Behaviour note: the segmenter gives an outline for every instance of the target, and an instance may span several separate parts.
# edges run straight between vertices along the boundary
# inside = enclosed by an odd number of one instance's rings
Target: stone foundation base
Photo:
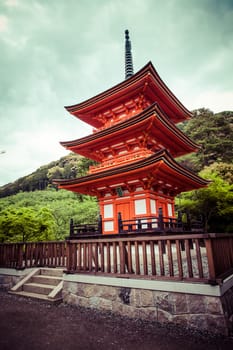
[[[70,304],[88,308],[111,312],[133,318],[139,318],[162,323],[171,323],[205,332],[207,331],[214,334],[233,335],[233,275],[225,280],[221,285],[212,286],[208,284],[150,280],[107,277],[91,275],[77,274],[71,275],[67,274],[64,278],[63,293],[63,301]],[[0,289],[9,290],[27,274],[33,269],[27,269],[20,271],[13,269],[0,269]]]
[[[163,284],[163,289],[165,288],[167,282],[124,279],[120,278],[102,277],[91,276],[77,275],[66,275],[63,288],[63,301],[69,304],[106,311],[110,311],[114,313],[127,316],[131,318],[139,318],[162,323],[174,323],[185,327],[197,329],[201,331],[207,331],[216,334],[228,335],[232,332],[233,294],[233,286],[221,296],[221,288],[217,286],[202,285],[194,283],[172,282],[173,286],[173,291],[169,290],[160,290],[156,289]],[[183,289],[183,292],[175,292],[176,289]],[[168,282],[168,289],[170,289],[171,282]],[[186,289],[190,290],[191,287],[192,293],[186,291]]]
[[[0,268],[0,289],[3,290],[9,290],[15,285],[31,271],[32,269],[19,270],[13,269],[4,268]]]

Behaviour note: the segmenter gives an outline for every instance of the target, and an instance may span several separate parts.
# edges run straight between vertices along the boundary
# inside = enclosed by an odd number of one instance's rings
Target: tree
[[[198,219],[202,217],[204,221],[205,231],[208,232],[233,232],[233,184],[229,180],[228,171],[224,171],[224,165],[215,163],[199,173],[204,178],[212,180],[208,187],[185,193],[179,196],[179,203],[177,203],[180,210],[188,210],[192,216]],[[230,166],[233,171],[233,165],[226,164],[225,169],[229,169]],[[225,172],[225,179],[220,176],[220,172]]]
[[[81,201],[79,195],[65,190],[48,189],[43,191],[23,192],[7,197],[0,199],[0,241],[22,241],[23,238],[27,240],[62,240],[69,235],[69,227],[70,219],[73,218],[78,223],[92,223],[96,222],[98,213],[98,207],[95,198],[87,196],[83,196]],[[21,226],[19,232],[13,223],[14,220],[18,221],[19,220],[18,216],[21,211],[22,216],[27,218],[27,222],[20,220],[21,224],[25,224],[25,233],[22,239],[23,233]],[[30,211],[31,217],[27,216]],[[36,230],[31,230],[33,226]]]
[[[86,175],[88,171],[90,166],[98,164],[97,163],[97,162],[92,160],[88,158],[82,157],[81,156],[78,162],[78,177],[84,176]]]
[[[202,147],[196,154],[187,155],[180,158],[181,163],[195,170],[199,171],[205,167],[203,166],[208,166],[217,161],[218,162],[232,163],[233,155],[233,126],[232,122],[233,116],[233,112],[223,112],[215,114],[210,110],[202,108],[193,111],[193,118],[190,120],[180,125],[181,130],[194,141]]]
[[[52,210],[46,207],[42,207],[37,213],[36,217],[38,228],[36,240],[39,241],[44,241],[53,240],[57,238],[56,235],[56,229],[57,231],[56,223],[53,216]]]
[[[55,233],[54,226],[55,224],[51,212],[46,208],[42,208],[38,211],[32,208],[24,207],[16,209],[17,208],[10,207],[0,213],[0,236],[1,242],[18,242],[35,241],[50,240],[55,238],[54,231]]]

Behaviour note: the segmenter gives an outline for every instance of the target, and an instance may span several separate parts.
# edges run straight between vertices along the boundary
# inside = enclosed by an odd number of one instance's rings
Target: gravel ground
[[[64,350],[77,350],[81,349],[106,350],[176,350],[180,349],[189,350],[233,350],[233,338],[216,337],[172,326],[162,326],[156,323],[147,322],[139,320],[132,320],[125,317],[116,316],[109,313],[103,313],[76,307],[72,307],[65,304],[54,305],[44,302],[20,297],[8,294],[5,292],[0,292],[0,349],[3,350]]]

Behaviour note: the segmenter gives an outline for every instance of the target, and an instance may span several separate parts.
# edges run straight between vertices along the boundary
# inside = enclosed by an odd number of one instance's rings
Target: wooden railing
[[[31,267],[64,267],[68,273],[79,273],[140,278],[196,281],[213,284],[218,283],[233,273],[233,234],[180,234],[164,235],[144,234],[138,235],[133,233],[129,235],[106,235],[81,238],[64,242],[51,242],[17,243],[0,244],[0,267],[21,269]]]
[[[209,256],[210,275],[210,279],[214,279],[219,278],[221,279],[226,277],[233,273],[233,234],[215,234],[213,233],[208,235],[209,237],[205,242],[208,258]]]
[[[41,267],[45,266],[50,267],[66,267],[67,247],[66,242],[59,241],[57,242],[39,242],[17,243],[10,243],[0,244],[0,267],[20,269],[32,267]]]
[[[191,220],[189,215],[186,214],[186,222],[182,222],[182,215],[180,211],[177,218],[163,216],[162,208],[159,207],[158,216],[148,216],[138,217],[133,219],[127,220],[122,220],[121,213],[118,213],[118,225],[119,233],[142,232],[165,232],[163,233],[170,232],[184,232],[203,231],[203,226],[201,222],[193,221]]]
[[[142,235],[140,236],[134,235],[122,237],[107,237],[72,240],[67,241],[67,271],[71,273],[90,273],[116,276],[153,278],[175,280],[180,280],[201,281],[207,283],[218,283],[222,278],[232,274],[233,260],[232,235],[221,235],[198,234],[191,235],[172,235],[168,236]],[[224,252],[220,250],[224,245]]]
[[[167,217],[163,216],[162,208],[159,207],[158,216],[147,216],[139,217],[132,219],[123,220],[120,211],[118,214],[118,231],[120,234],[125,233],[131,234],[133,232],[139,234],[145,232],[154,232],[152,233],[163,232],[165,233],[170,232],[203,232],[203,224],[199,221],[192,221],[188,214],[186,222],[182,222],[182,217],[180,211],[177,218]],[[100,214],[97,224],[76,224],[71,218],[70,223],[70,233],[69,238],[72,239],[77,238],[80,236],[100,235],[103,233],[102,226],[102,218]]]
[[[101,215],[99,215],[98,222],[95,224],[78,224],[74,223],[73,219],[70,220],[70,233],[69,238],[77,238],[75,237],[82,235],[80,236],[95,235],[102,234],[102,219]]]
[[[173,218],[163,217],[161,221],[160,217],[143,217],[145,218],[140,218],[129,220],[123,220],[119,219],[119,232],[121,233],[142,232],[154,232],[179,231],[183,228],[182,224],[179,225],[176,218]]]

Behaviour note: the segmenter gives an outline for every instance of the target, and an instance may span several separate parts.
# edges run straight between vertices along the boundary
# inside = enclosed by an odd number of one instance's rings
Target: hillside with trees
[[[203,108],[193,111],[193,118],[179,125],[179,126],[184,133],[202,147],[199,151],[177,159],[182,165],[187,167],[197,173],[202,177],[212,181],[207,188],[180,194],[177,199],[177,208],[188,211],[194,218],[201,218],[207,232],[233,232],[233,112],[227,111],[215,114],[209,110]]]
[[[50,188],[42,191],[40,189],[33,192],[23,192],[0,199],[0,242],[40,241],[53,240],[62,240],[69,235],[69,227],[70,219],[73,218],[76,223],[81,224],[86,222],[95,223],[98,215],[98,208],[97,203],[94,197],[83,196],[81,197],[74,193],[64,190],[55,191],[57,189]]]
[[[193,111],[193,118],[185,122],[178,125],[181,130],[202,148],[196,153],[190,154],[178,159],[181,164],[186,166],[197,172],[201,171],[205,166],[209,166],[215,162],[232,163],[233,159],[233,112],[227,111],[215,114],[210,110],[202,108]]]
[[[1,187],[0,188],[0,198],[16,194],[20,192],[32,192],[38,190],[45,190],[54,187],[52,183],[52,179],[70,179],[82,176],[86,174],[88,170],[89,166],[95,164],[95,162],[89,159],[85,158],[73,153],[68,154],[68,155],[61,158],[58,161],[54,161],[46,165],[42,166],[34,172],[15,181],[15,182],[7,184]]]
[[[69,222],[72,217],[78,223],[94,223],[98,215],[98,207],[95,198],[85,196],[62,190],[56,190],[51,181],[56,178],[66,178],[70,179],[85,175],[90,165],[95,163],[90,160],[72,153],[68,155],[41,167],[31,174],[21,178],[13,183],[0,187],[0,242],[55,240],[64,239],[69,233]],[[202,147],[199,151],[179,158],[177,161],[212,182],[207,188],[180,194],[176,200],[176,209],[188,212],[195,219],[202,219],[206,232],[233,232],[233,135],[233,112],[223,112],[215,114],[209,110],[204,108],[193,111],[192,119],[178,125],[184,133]]]

